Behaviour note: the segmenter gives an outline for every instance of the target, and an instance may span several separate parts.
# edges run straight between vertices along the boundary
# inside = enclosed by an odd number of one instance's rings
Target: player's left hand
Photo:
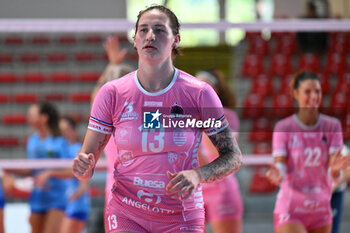
[[[349,155],[343,156],[341,154],[341,149],[340,149],[331,157],[330,164],[331,174],[333,178],[337,178],[339,176],[339,172],[349,167],[350,165],[350,157]]]
[[[200,178],[198,174],[195,170],[185,170],[174,174],[168,171],[167,176],[171,179],[166,187],[167,194],[168,193],[172,198],[176,199],[180,197],[181,200],[186,200],[191,197],[200,182]]]
[[[51,176],[51,172],[49,171],[44,171],[42,172],[37,175],[36,174],[35,181],[35,186],[39,187],[40,188],[44,188],[45,185],[48,180]]]

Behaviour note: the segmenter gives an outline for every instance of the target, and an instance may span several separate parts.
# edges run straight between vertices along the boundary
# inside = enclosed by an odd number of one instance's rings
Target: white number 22
[[[313,148],[307,147],[306,149],[305,147],[304,154],[307,156],[305,161],[304,165],[308,167],[312,167],[319,166],[320,164],[321,149],[318,147]]]

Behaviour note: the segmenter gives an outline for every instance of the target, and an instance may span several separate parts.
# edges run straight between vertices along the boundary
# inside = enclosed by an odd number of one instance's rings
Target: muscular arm
[[[95,166],[102,152],[110,137],[111,136],[88,129],[86,133],[81,151],[74,160],[73,165],[73,173],[78,179],[83,180],[87,180],[91,178],[94,172]]]
[[[104,134],[88,129],[86,133],[82,147],[81,152],[87,154],[91,153],[94,154],[95,161],[97,162],[102,152],[110,137],[110,135]]]
[[[242,164],[242,157],[241,152],[235,138],[234,137],[230,128],[228,127],[220,132],[214,135],[209,136],[210,140],[217,149],[219,153],[219,157],[210,163],[206,165],[199,167],[195,169],[198,173],[200,177],[201,182],[212,182],[216,180],[220,179],[230,174],[239,170]]]

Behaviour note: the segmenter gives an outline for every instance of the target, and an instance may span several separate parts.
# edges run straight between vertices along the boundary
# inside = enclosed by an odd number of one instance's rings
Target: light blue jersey
[[[51,209],[59,209],[64,211],[66,207],[67,203],[66,192],[66,181],[63,179],[54,178],[50,178],[46,183],[43,188],[34,187],[30,197],[30,204],[32,212],[40,213],[44,213]],[[29,137],[27,145],[27,155],[28,159],[66,159],[70,158],[68,147],[68,143],[63,137],[59,136],[57,137],[49,136],[45,138],[40,138],[38,134],[35,134]],[[37,169],[33,171],[33,176],[35,176],[46,169]]]
[[[66,216],[70,218],[78,219],[84,221],[86,221],[88,217],[88,214],[90,210],[90,198],[89,194],[86,190],[79,199],[77,199],[73,201],[69,201],[65,212]],[[68,198],[75,193],[75,192],[79,186],[80,182],[77,178],[75,178],[67,180],[67,194]],[[82,146],[81,143],[75,143],[69,145],[69,153],[71,158],[74,158],[81,149]]]
[[[0,209],[2,209],[4,207],[5,203],[4,196],[2,188],[2,179],[0,176]]]

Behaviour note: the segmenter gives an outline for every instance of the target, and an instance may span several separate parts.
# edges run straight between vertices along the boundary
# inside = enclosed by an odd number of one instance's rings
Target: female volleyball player
[[[207,84],[173,67],[172,56],[177,50],[180,41],[179,24],[176,16],[168,9],[162,6],[152,6],[139,13],[134,40],[134,44],[139,56],[138,70],[103,86],[95,98],[90,117],[89,128],[86,133],[81,153],[74,159],[73,172],[78,178],[84,180],[91,178],[95,164],[112,133],[114,134],[118,152],[115,165],[113,195],[105,213],[105,223],[107,232],[202,232],[204,228],[204,218],[203,201],[200,182],[210,182],[224,177],[238,170],[241,165],[241,153],[225,118],[221,103],[214,90]],[[204,166],[198,167],[197,154],[203,131],[207,133],[221,155],[212,162]],[[181,116],[186,113],[192,116],[191,122],[197,122],[194,127],[183,128],[175,127],[165,129],[162,117],[180,116],[175,119],[168,119],[168,121],[185,120]],[[215,122],[202,129],[204,122]],[[215,111],[207,111],[206,108],[215,108]]]
[[[301,72],[294,77],[291,83],[291,90],[294,98],[297,102],[299,107],[297,113],[278,122],[275,127],[273,135],[273,154],[275,162],[267,173],[267,177],[276,185],[280,184],[280,190],[278,194],[274,211],[274,228],[276,233],[302,233],[306,232],[315,233],[328,233],[331,231],[332,217],[330,202],[332,190],[331,178],[336,179],[340,176],[340,171],[349,165],[349,156],[340,157],[340,150],[343,144],[342,131],[340,122],[335,118],[319,113],[318,108],[321,104],[322,94],[320,80],[314,73],[308,72]]]
[[[233,174],[220,180],[210,183],[202,184],[204,201],[206,221],[210,223],[214,233],[242,233],[242,223],[243,205],[239,187],[237,180],[234,174]],[[226,82],[222,73],[216,69],[199,71],[196,75],[197,78],[209,84],[215,91],[218,95],[224,107],[225,115],[233,132],[237,140],[238,137],[239,125],[239,120],[237,114],[232,110],[235,106],[235,99]],[[202,142],[200,146],[199,154],[200,164],[206,164],[214,160],[218,156],[218,152],[209,139],[204,133]]]
[[[31,210],[30,221],[33,233],[58,233],[61,225],[67,203],[66,192],[66,184],[63,178],[72,176],[72,169],[58,170],[37,169],[31,172],[35,179],[35,185],[30,197],[30,206]],[[27,155],[28,159],[60,159],[69,158],[68,143],[60,134],[58,123],[59,123],[59,115],[55,107],[48,103],[32,104],[29,109],[27,119],[29,124],[36,132],[28,138],[27,147]]]
[[[88,181],[80,181],[75,178],[66,180],[67,184],[68,203],[65,211],[65,215],[62,222],[60,233],[80,233],[84,228],[89,215],[90,207],[90,196],[88,190]],[[74,158],[78,154],[81,149],[82,144],[79,142],[78,135],[76,128],[76,122],[72,118],[68,117],[62,117],[59,123],[59,127],[63,137],[66,138],[69,144],[69,150],[70,158]]]
[[[4,211],[3,211],[5,203],[4,195],[2,189],[2,174],[0,174],[0,233],[4,233]],[[0,168],[0,173],[2,173],[2,171]]]

